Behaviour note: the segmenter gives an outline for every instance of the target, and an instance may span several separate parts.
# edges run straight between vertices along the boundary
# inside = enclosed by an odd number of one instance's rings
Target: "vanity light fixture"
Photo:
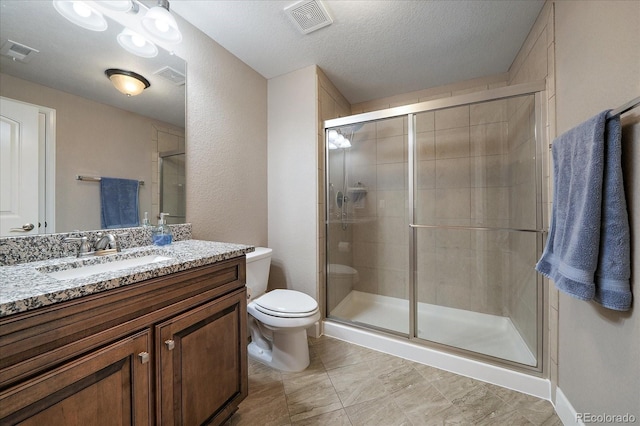
[[[54,0],[53,3],[54,7],[60,14],[71,22],[86,29],[94,31],[103,31],[107,29],[107,22],[103,15],[84,1],[58,0]]]
[[[135,96],[143,92],[146,88],[150,87],[149,81],[144,77],[134,72],[118,69],[107,69],[105,73],[117,90],[128,96]]]
[[[118,42],[125,50],[138,56],[148,58],[155,57],[158,52],[157,47],[149,39],[159,42],[174,44],[181,42],[182,36],[175,19],[169,10],[169,0],[158,0],[158,5],[149,9],[137,0],[102,0],[93,2],[76,0],[53,0],[53,4],[56,10],[64,17],[75,24],[89,30],[98,31],[105,31],[108,26],[107,21],[99,9],[112,18],[112,12],[134,15],[137,21],[132,27],[128,27],[116,37]],[[146,36],[132,30],[133,27],[141,28]]]
[[[157,56],[158,50],[156,46],[137,33],[127,28],[126,28],[117,36],[117,40],[121,47],[135,55],[146,58],[151,58]]]
[[[143,28],[150,34],[160,40],[173,44],[181,42],[182,38],[182,35],[178,28],[176,20],[169,11],[169,0],[158,0],[158,5],[149,9],[141,21]]]

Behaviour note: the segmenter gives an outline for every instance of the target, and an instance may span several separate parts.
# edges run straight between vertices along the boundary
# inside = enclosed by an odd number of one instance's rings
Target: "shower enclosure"
[[[165,212],[170,214],[166,219],[168,224],[177,224],[184,223],[186,219],[186,203],[185,192],[186,188],[185,169],[185,155],[184,151],[169,151],[159,153],[160,195],[159,193],[160,212]]]
[[[541,86],[530,83],[326,121],[326,295],[327,319],[405,337],[418,343],[525,370],[541,371],[543,281],[533,269],[543,247],[543,235]]]

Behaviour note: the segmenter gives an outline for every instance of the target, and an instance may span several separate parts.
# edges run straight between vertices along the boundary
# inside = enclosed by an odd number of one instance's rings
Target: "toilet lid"
[[[304,293],[298,291],[277,289],[269,292],[260,297],[254,301],[257,309],[264,313],[279,316],[305,316],[314,313],[318,308],[317,302],[311,297]]]

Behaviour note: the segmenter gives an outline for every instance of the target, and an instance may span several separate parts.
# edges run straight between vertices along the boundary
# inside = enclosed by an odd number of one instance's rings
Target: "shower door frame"
[[[416,254],[416,233],[418,228],[439,228],[477,230],[496,230],[537,233],[536,251],[541,254],[548,225],[547,212],[543,206],[546,190],[543,186],[543,163],[546,162],[543,149],[549,146],[547,140],[542,121],[546,114],[546,81],[536,81],[473,93],[380,110],[327,120],[322,124],[325,135],[325,251],[325,288],[328,289],[329,239],[329,202],[328,196],[329,180],[329,147],[328,130],[337,127],[398,117],[407,117],[408,130],[408,168],[409,242],[409,333],[401,333],[377,327],[329,317],[329,312],[325,312],[325,319],[361,328],[403,337],[425,346],[455,354],[539,376],[543,375],[545,364],[543,360],[544,349],[543,345],[547,320],[547,312],[543,309],[546,298],[544,279],[540,274],[536,274],[537,295],[536,300],[537,332],[536,345],[536,365],[532,366],[428,340],[418,337],[417,321],[416,280],[417,267]],[[535,101],[535,140],[536,160],[535,167],[536,229],[522,229],[487,227],[429,226],[415,225],[415,161],[416,155],[415,114],[533,94]],[[329,299],[327,290],[324,298]],[[325,300],[326,308],[329,300]]]

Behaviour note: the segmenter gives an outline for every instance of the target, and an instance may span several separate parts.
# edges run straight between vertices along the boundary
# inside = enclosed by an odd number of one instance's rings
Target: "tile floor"
[[[325,425],[334,426],[351,425],[382,426],[403,425],[562,425],[551,404],[547,401],[489,384],[327,337],[310,340],[310,366],[301,373],[285,373],[272,369],[249,359],[249,395],[240,405],[238,410],[224,426],[248,425],[252,426],[281,425]]]

